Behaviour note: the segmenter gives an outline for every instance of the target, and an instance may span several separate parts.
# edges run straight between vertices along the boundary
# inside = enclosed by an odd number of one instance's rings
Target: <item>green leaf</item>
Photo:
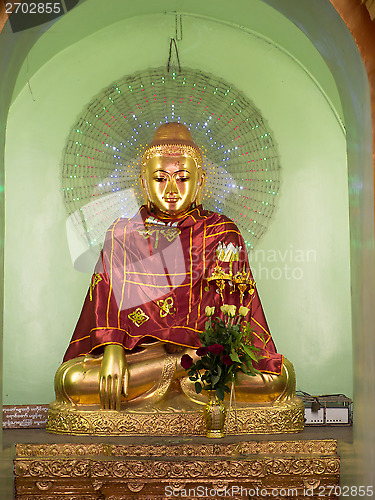
[[[204,368],[205,367],[204,365],[204,361],[203,363],[202,359],[199,359],[196,363],[196,370],[198,370],[198,371]]]
[[[247,334],[251,335],[255,330],[255,328],[250,326],[250,322],[246,322],[246,330]],[[259,334],[258,334],[262,339],[263,341],[264,339],[261,333],[259,331]]]
[[[249,366],[248,371],[248,373],[247,374],[251,376],[255,376],[256,374],[255,369],[251,366]]]
[[[258,358],[254,353],[249,347],[250,346],[244,345],[243,347],[246,354],[251,357],[251,359],[257,362],[258,360]]]
[[[216,389],[216,396],[222,401],[223,401],[225,396],[223,388],[221,386]]]
[[[261,374],[261,372],[257,369],[252,366],[249,367],[248,375],[253,376],[258,375],[256,374]]]
[[[195,390],[197,394],[200,394],[202,390],[202,386],[200,382],[196,382],[195,385]]]
[[[233,351],[230,353],[230,357],[232,361],[239,363],[241,363],[241,361],[237,353],[238,352]]]

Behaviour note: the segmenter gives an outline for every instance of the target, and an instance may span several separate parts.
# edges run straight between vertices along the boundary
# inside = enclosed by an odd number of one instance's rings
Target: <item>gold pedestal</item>
[[[203,407],[198,405],[190,409],[163,408],[135,409],[129,409],[120,411],[102,410],[98,408],[78,406],[75,407],[54,402],[49,406],[46,431],[59,434],[108,436],[133,436],[137,435],[158,436],[175,436],[188,435],[197,436],[204,435],[206,431],[203,415]],[[304,405],[300,399],[296,398],[288,401],[266,404],[238,406],[237,415],[233,408],[228,417],[228,410],[224,429],[229,435],[250,434],[264,434],[295,433],[303,430],[304,418]]]
[[[122,500],[165,500],[169,498],[183,498],[209,500],[220,498],[235,500],[249,498],[256,500],[271,498],[295,499],[312,498],[338,498],[340,461],[337,452],[337,440],[269,440],[239,441],[234,438],[227,438],[225,442],[213,442],[206,438],[179,438],[158,440],[151,437],[146,440],[142,438],[121,438],[121,444],[113,444],[96,442],[89,444],[18,444],[15,462],[15,487],[17,500],[46,500],[50,499],[69,500],[97,500],[101,499]]]

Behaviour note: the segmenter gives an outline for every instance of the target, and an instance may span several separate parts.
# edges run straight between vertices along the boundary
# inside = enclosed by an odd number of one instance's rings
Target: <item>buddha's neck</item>
[[[174,221],[179,220],[189,215],[190,212],[196,208],[196,204],[194,202],[188,209],[180,213],[176,214],[170,214],[162,212],[155,208],[151,209],[148,205],[148,210],[151,214],[159,219],[164,222]]]

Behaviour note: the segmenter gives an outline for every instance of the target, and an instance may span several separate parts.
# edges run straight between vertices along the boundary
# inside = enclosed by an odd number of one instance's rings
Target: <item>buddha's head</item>
[[[157,216],[180,216],[190,209],[192,205],[198,201],[203,187],[205,176],[202,166],[202,157],[199,147],[193,142],[190,132],[182,123],[165,123],[158,128],[152,141],[143,154],[140,179],[149,204]]]

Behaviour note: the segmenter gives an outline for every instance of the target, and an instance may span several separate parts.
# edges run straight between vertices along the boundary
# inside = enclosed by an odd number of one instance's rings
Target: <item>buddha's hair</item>
[[[142,157],[141,168],[141,172],[143,175],[147,162],[151,159],[155,157],[187,157],[192,158],[195,162],[198,169],[202,169],[202,156],[199,148],[189,144],[175,144],[172,143],[168,144],[160,144],[152,145],[146,149]]]

